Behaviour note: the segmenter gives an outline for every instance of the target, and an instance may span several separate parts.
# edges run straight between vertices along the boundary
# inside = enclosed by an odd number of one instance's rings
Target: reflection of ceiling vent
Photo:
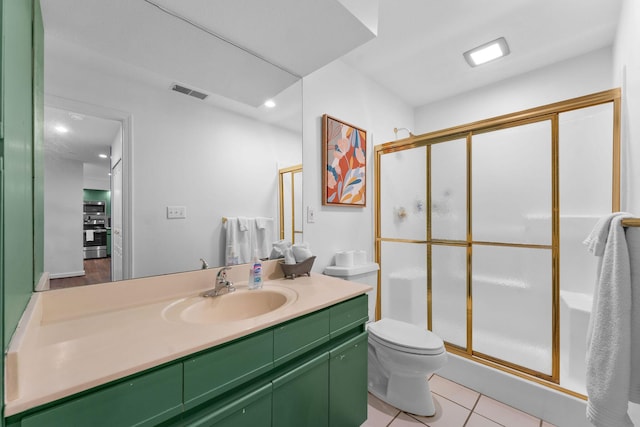
[[[201,99],[201,100],[207,98],[208,95],[198,91],[187,88],[178,84],[173,84],[172,86],[172,90]]]

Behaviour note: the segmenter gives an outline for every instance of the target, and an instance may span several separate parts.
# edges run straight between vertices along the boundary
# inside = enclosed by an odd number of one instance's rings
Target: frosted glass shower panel
[[[382,316],[414,324],[422,328],[427,328],[427,279],[426,256],[426,244],[394,242],[382,242],[381,253],[382,266],[381,273],[381,312]]]
[[[551,120],[542,121],[485,133],[473,136],[472,145],[472,232],[474,241],[520,243],[550,245],[551,241],[551,208],[552,198],[551,169]]]
[[[467,212],[466,206],[467,194],[467,171],[466,138],[431,145],[431,212],[432,238],[438,240],[466,240],[466,234],[467,228],[466,224]]]
[[[380,197],[381,237],[386,238],[398,238],[425,241],[426,237],[426,214],[425,210],[426,190],[426,147],[419,147],[382,155],[380,162]]]
[[[560,258],[561,262],[560,275],[561,290],[592,295],[597,259],[586,250],[582,242],[589,234],[599,218],[611,212],[613,163],[613,104],[609,103],[559,114],[559,154],[560,204],[562,208],[560,218]]]
[[[473,252],[472,292],[473,298],[473,350],[546,374],[551,375],[552,363],[552,287],[551,250],[511,247],[474,245]]]
[[[432,250],[432,328],[434,332],[447,342],[466,349],[467,333],[467,292],[466,277],[467,265],[466,246],[456,246],[433,245]]]

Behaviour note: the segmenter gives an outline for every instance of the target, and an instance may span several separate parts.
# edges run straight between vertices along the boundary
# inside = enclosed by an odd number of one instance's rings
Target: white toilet
[[[382,400],[404,411],[421,416],[434,416],[435,408],[427,379],[430,375],[446,363],[447,355],[442,339],[432,332],[409,323],[388,318],[384,318],[376,322],[368,323],[368,357],[369,361],[368,376],[368,388],[370,392]]]

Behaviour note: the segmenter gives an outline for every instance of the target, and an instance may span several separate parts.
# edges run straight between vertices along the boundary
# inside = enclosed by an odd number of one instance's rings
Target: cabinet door
[[[273,426],[282,427],[328,427],[329,398],[328,393],[328,368],[329,353],[324,353],[295,368],[273,381]]]
[[[203,415],[199,414],[197,421],[185,421],[183,426],[195,427],[270,427],[272,415],[272,383],[266,385],[235,399],[227,399],[231,402],[226,401],[207,415]]]
[[[176,364],[158,370],[117,384],[25,417],[22,421],[22,427],[49,427],[53,426],[78,427],[89,426],[93,427],[134,426],[153,426],[163,421],[180,414],[182,410],[182,364]]]
[[[184,401],[185,409],[190,409],[202,403],[252,379],[270,370],[273,366],[273,331],[266,331],[238,341],[222,346],[211,351],[192,358],[184,362]]]
[[[303,354],[313,348],[329,341],[329,310],[323,310],[292,321],[277,327],[274,331],[274,364],[277,366],[298,356]]]
[[[342,427],[359,426],[367,420],[367,370],[368,366],[367,341],[368,333],[364,332],[330,351],[329,374],[329,394],[330,398],[329,407],[330,414],[329,419],[331,427]]]

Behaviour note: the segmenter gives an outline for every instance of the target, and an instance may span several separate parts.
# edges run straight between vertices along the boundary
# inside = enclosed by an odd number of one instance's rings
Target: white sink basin
[[[284,308],[297,300],[297,293],[289,288],[279,287],[269,287],[257,290],[238,289],[234,292],[214,297],[206,297],[198,296],[181,299],[172,303],[163,310],[162,315],[165,320],[201,324],[235,322],[259,317]]]

